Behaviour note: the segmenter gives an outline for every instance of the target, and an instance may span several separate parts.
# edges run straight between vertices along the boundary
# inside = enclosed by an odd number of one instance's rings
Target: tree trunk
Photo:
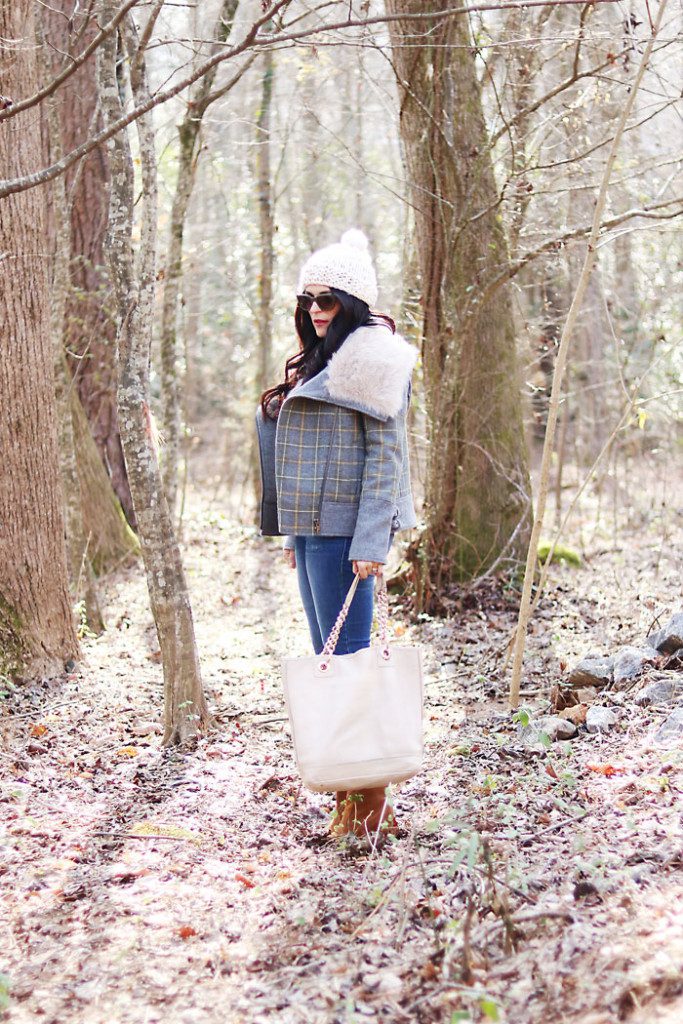
[[[3,453],[0,484],[0,674],[38,675],[62,673],[65,663],[79,654],[70,603],[58,453],[47,270],[44,255],[48,190],[40,187],[8,196],[0,205],[0,250],[4,255],[0,286],[0,395],[0,449]],[[11,46],[0,50],[0,71],[5,95],[18,98],[33,94],[38,85],[35,44],[34,5],[28,0],[0,4],[0,40],[11,40]],[[0,165],[10,178],[42,165],[44,159],[40,119],[34,108],[0,127]]]
[[[583,305],[578,314],[571,362],[572,376],[575,386],[574,404],[576,416],[573,426],[578,458],[581,464],[590,465],[604,445],[617,416],[615,377],[616,373],[615,348],[604,298],[604,275],[599,253],[587,285]],[[593,191],[580,188],[568,192],[567,207],[581,221],[590,221],[594,207]],[[568,268],[567,283],[569,295],[581,271],[582,253],[578,247],[570,247],[565,255]]]
[[[624,362],[624,377],[629,384],[636,382],[647,372],[652,363],[655,354],[654,339],[641,322],[642,289],[634,253],[633,234],[629,229],[617,234],[614,244],[615,260],[611,307],[615,320],[615,325],[621,345],[620,354]],[[612,202],[617,209],[627,209],[630,205],[630,197],[623,188],[615,188]],[[641,386],[641,393],[648,394],[651,390],[647,379]]]
[[[156,271],[157,172],[151,114],[137,120],[142,180],[142,202],[139,255],[135,261],[132,244],[133,212],[133,168],[128,136],[124,130],[109,142],[112,171],[109,246],[110,264],[117,295],[119,321],[117,355],[119,366],[118,399],[123,445],[139,531],[151,605],[160,645],[164,677],[165,711],[164,744],[187,742],[208,725],[209,717],[203,692],[190,601],[180,553],[164,491],[152,435],[149,386],[149,371]],[[121,115],[120,85],[116,73],[116,37],[104,44],[99,55],[100,96],[104,119],[109,124]],[[137,53],[132,22],[129,17],[126,28],[134,99],[140,103],[147,94],[143,54]],[[111,5],[106,12],[111,17]]]
[[[96,574],[103,575],[131,561],[140,554],[140,545],[137,537],[129,525],[120,503],[112,487],[92,436],[88,421],[77,391],[72,386],[69,391],[71,419],[75,450],[77,454],[76,466],[79,486],[83,534],[87,546],[88,558]]]
[[[268,48],[263,56],[263,67],[261,100],[256,122],[256,179],[258,199],[259,221],[260,261],[258,280],[258,313],[259,349],[257,391],[259,396],[270,382],[272,355],[272,313],[274,257],[274,226],[273,193],[271,177],[271,115],[274,71],[273,51]]]
[[[391,22],[390,29],[401,102],[400,126],[414,209],[423,306],[423,357],[429,442],[425,503],[426,529],[413,551],[418,605],[424,609],[437,608],[441,591],[450,582],[472,578],[490,568],[517,566],[523,559],[529,534],[531,501],[511,302],[505,286],[487,290],[487,282],[509,258],[497,206],[497,192],[468,25],[463,16],[424,25],[424,41],[414,46],[414,22]],[[421,12],[421,0],[386,0],[391,14]]]
[[[107,272],[104,248],[106,239],[110,169],[105,147],[99,147],[68,171],[65,178],[70,224],[70,245],[69,288],[66,300],[64,340],[71,372],[95,442],[116,494],[129,522],[135,526],[131,494],[127,479],[116,408],[115,325],[111,304],[111,283]],[[91,59],[75,72],[55,94],[61,130],[61,149],[67,153],[101,126],[101,115],[97,107],[95,62]],[[64,54],[69,54],[75,38],[78,50],[86,46],[97,30],[97,18],[77,12],[74,0],[56,0],[40,13],[43,32],[49,42],[46,56],[51,59],[53,73],[60,69]]]
[[[138,550],[137,540],[126,521],[94,442],[68,364],[65,348],[65,314],[71,295],[71,224],[65,177],[61,176],[52,183],[52,225],[54,229],[53,271],[51,285],[51,316],[55,369],[55,385],[59,426],[59,452],[72,594],[74,603],[84,602],[85,621],[92,632],[100,633],[105,629],[94,576],[119,565]],[[48,99],[49,139],[53,158],[62,156],[61,129],[58,106],[54,96]],[[51,75],[50,62],[43,57],[44,74]]]
[[[170,228],[165,267],[161,335],[162,432],[164,438],[163,477],[169,509],[174,513],[177,497],[181,428],[180,388],[178,371],[177,330],[178,307],[182,276],[183,245],[186,216],[191,196],[200,149],[199,143],[202,120],[207,108],[217,96],[212,91],[217,71],[217,66],[198,81],[190,96],[185,116],[178,128],[179,140],[178,173],[172,207]],[[223,0],[214,31],[215,44],[223,44],[230,34],[239,0]]]
[[[71,588],[74,603],[84,605],[85,619],[89,629],[96,634],[103,632],[104,626],[94,574],[89,555],[89,538],[85,537],[81,507],[81,497],[74,444],[74,436],[70,405],[70,394],[73,388],[63,345],[64,318],[69,287],[70,232],[64,178],[60,177],[52,183],[53,214],[55,245],[51,286],[51,311],[52,341],[55,364],[55,386],[56,404],[59,426],[59,453]],[[61,146],[59,140],[59,122],[55,104],[51,99],[48,103],[50,140],[61,156]]]
[[[272,318],[273,314],[274,231],[273,190],[271,176],[271,117],[273,90],[274,63],[272,50],[267,49],[263,55],[260,100],[256,118],[255,172],[259,220],[259,262],[257,299],[258,358],[254,400],[256,404],[264,390],[269,386],[271,375],[273,332]],[[254,494],[258,496],[260,476],[258,446],[254,435],[252,442],[250,464]]]

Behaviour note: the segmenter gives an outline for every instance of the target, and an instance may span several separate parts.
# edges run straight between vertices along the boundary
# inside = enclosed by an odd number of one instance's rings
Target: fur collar
[[[379,418],[387,419],[396,416],[402,407],[412,371],[418,355],[417,349],[383,325],[359,327],[348,336],[341,347],[331,358],[328,367],[327,389],[332,400],[343,404],[347,403],[364,407]]]

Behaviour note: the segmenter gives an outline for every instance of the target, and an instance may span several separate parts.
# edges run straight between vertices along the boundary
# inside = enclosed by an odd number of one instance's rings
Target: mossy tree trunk
[[[0,449],[3,458],[0,468],[0,675],[55,675],[63,671],[65,663],[79,655],[70,601],[58,452],[47,265],[44,254],[47,218],[48,190],[44,187],[10,195],[0,203],[0,250],[4,254],[0,287]],[[6,96],[20,98],[32,94],[38,87],[34,16],[34,4],[26,0],[0,4],[0,39],[11,44],[0,43],[0,75]],[[0,165],[9,178],[41,166],[44,159],[41,118],[30,109],[0,127]]]
[[[452,582],[470,579],[493,567],[507,568],[523,561],[529,536],[531,500],[512,305],[505,286],[487,289],[487,283],[509,259],[498,206],[498,197],[467,18],[456,17],[422,25],[423,37],[415,46],[415,22],[390,22],[392,45],[400,98],[400,126],[414,212],[423,308],[423,357],[428,434],[425,529],[412,552],[418,603],[423,610],[437,607],[442,589]],[[387,10],[393,14],[421,12],[421,0],[386,0]]]
[[[74,447],[77,454],[76,467],[80,496],[80,511],[88,558],[96,574],[103,575],[135,559],[141,553],[138,538],[129,525],[121,505],[113,489],[92,436],[88,421],[77,391],[72,387],[69,392],[71,421]]]

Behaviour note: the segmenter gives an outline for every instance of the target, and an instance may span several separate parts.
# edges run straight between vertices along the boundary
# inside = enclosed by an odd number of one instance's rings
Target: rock
[[[73,988],[73,993],[77,999],[87,1002],[91,1002],[98,996],[102,995],[102,981],[97,979],[80,983]]]
[[[642,706],[656,705],[670,703],[678,697],[683,695],[683,679],[677,677],[671,673],[662,673],[650,682],[634,697],[635,703]]]
[[[369,1004],[356,999],[354,1009],[355,1013],[371,1019],[377,1019],[377,1012],[375,1008]]]
[[[374,971],[368,971],[361,976],[361,982],[366,990],[371,991],[376,989],[380,986],[381,977],[379,973]]]
[[[400,977],[390,972],[386,971],[381,974],[379,985],[379,992],[384,993],[396,993],[401,991],[403,984]]]
[[[609,731],[618,721],[618,716],[613,710],[604,706],[593,706],[588,709],[586,716],[586,726],[589,733],[597,733]]]
[[[598,692],[596,688],[592,686],[588,686],[586,687],[582,687],[576,690],[575,694],[578,701],[583,704],[588,704],[597,698]]]
[[[659,742],[665,742],[679,738],[683,733],[683,706],[675,709],[669,716],[656,733],[655,740]]]
[[[667,654],[673,654],[683,647],[683,611],[673,615],[669,621],[662,629],[651,634],[647,638],[647,643],[660,653]]]
[[[569,682],[574,687],[594,686],[601,689],[610,684],[613,677],[613,658],[590,654],[576,665],[569,675]]]
[[[613,680],[616,685],[632,680],[641,674],[646,665],[656,660],[657,656],[653,650],[640,648],[632,646],[626,646],[619,649],[613,657]]]
[[[542,741],[542,736],[545,735],[552,741],[569,739],[577,735],[577,729],[574,723],[558,716],[548,715],[531,720],[527,726],[518,725],[517,736],[527,745],[534,745]]]

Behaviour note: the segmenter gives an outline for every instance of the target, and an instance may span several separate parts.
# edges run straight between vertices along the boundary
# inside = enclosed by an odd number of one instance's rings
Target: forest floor
[[[617,726],[604,736],[581,730],[571,742],[523,744],[506,706],[505,650],[516,615],[506,598],[488,591],[462,599],[449,620],[409,621],[397,607],[392,626],[402,641],[423,644],[426,670],[426,767],[421,774],[399,788],[395,800],[402,833],[373,854],[326,838],[332,799],[301,789],[292,759],[278,673],[281,653],[307,653],[307,638],[293,579],[275,547],[195,495],[185,522],[184,551],[194,602],[204,679],[218,727],[193,750],[184,753],[160,748],[162,687],[158,650],[139,565],[109,578],[103,595],[108,628],[103,637],[83,639],[83,661],[72,674],[5,693],[0,712],[0,942],[0,1004],[8,1021],[53,1024],[211,1024],[504,1021],[510,1024],[678,1024],[683,1018],[683,749],[655,740],[655,731],[671,708],[639,706],[633,699],[645,680],[599,698],[619,712]],[[593,528],[587,512],[581,526],[586,559],[581,568],[557,567],[530,632],[522,696],[529,713],[547,708],[550,689],[582,654],[642,641],[680,606],[681,536],[652,506],[616,535]]]

